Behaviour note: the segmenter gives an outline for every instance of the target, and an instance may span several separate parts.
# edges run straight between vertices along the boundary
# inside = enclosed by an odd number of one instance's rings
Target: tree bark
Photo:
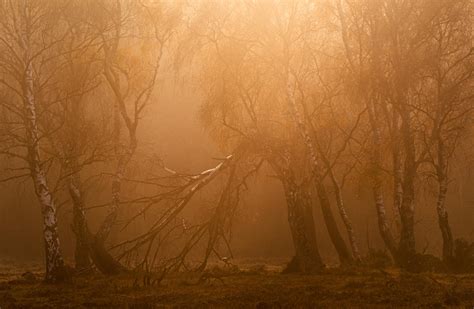
[[[398,149],[400,145],[397,141],[393,146],[392,153],[392,157],[394,178],[393,183],[393,199],[394,207],[396,214],[400,213],[402,197],[403,195],[402,182],[403,174],[401,165],[400,150]]]
[[[378,117],[377,106],[374,101],[375,97],[372,95],[367,95],[367,91],[366,87],[367,81],[362,80],[358,80],[357,87],[357,97],[361,100],[365,100],[369,116],[369,119],[372,131],[372,135],[373,147],[371,155],[371,161],[372,187],[377,216],[379,231],[385,245],[390,252],[394,260],[398,261],[398,255],[396,243],[391,233],[387,219],[382,187],[382,180],[381,169],[382,163],[380,123]],[[348,27],[347,27],[341,1],[336,1],[337,9],[340,17],[341,27],[341,34],[345,49],[346,56],[352,72],[356,76],[361,76],[362,68],[357,69],[352,59],[352,55],[347,33]],[[378,41],[378,37],[380,33],[377,18],[372,25],[372,32],[375,36],[373,37],[374,41],[372,45],[372,70],[377,76],[379,72],[379,59],[380,53]],[[399,193],[398,188],[400,184],[395,180],[394,189],[395,187],[394,203],[397,208],[399,203],[396,199],[400,197],[395,194]],[[376,12],[379,10],[374,10],[374,16],[381,16],[382,12]]]
[[[448,214],[445,207],[445,202],[447,190],[447,182],[444,180],[440,182],[438,195],[437,206],[438,221],[442,236],[443,240],[443,260],[446,264],[450,265],[453,261],[454,247],[453,238],[451,230],[448,219]]]
[[[379,177],[374,177],[373,182],[373,195],[376,209],[377,213],[378,224],[380,233],[386,247],[389,251],[393,259],[398,263],[398,257],[397,246],[395,241],[393,237],[387,221],[386,214],[385,205],[382,190],[382,185]]]
[[[306,273],[312,273],[320,271],[324,266],[318,248],[312,210],[311,199],[309,195],[306,191],[290,181],[283,181],[288,210],[288,220],[295,249],[295,255],[285,271],[288,272],[296,271]]]
[[[95,237],[97,241],[105,242],[109,235],[117,218],[120,207],[121,199],[122,181],[123,177],[128,161],[124,156],[121,156],[117,163],[116,171],[113,177],[112,182],[112,205],[106,217],[100,226],[97,232]]]
[[[112,206],[96,234],[96,241],[105,242],[109,235],[118,215],[121,202],[122,180],[125,174],[128,165],[133,156],[138,144],[136,136],[136,131],[139,118],[135,115],[134,121],[128,116],[124,97],[121,91],[121,86],[120,79],[112,67],[111,62],[116,56],[118,46],[120,39],[121,26],[117,24],[116,35],[111,48],[107,50],[104,66],[104,73],[109,85],[113,91],[116,101],[114,107],[114,145],[117,162],[115,173],[112,180]],[[128,132],[129,140],[125,150],[121,149],[120,141],[121,135],[121,121],[124,121]],[[118,7],[118,16],[121,17],[121,8],[120,3],[117,3]]]
[[[64,263],[60,247],[60,242],[57,227],[56,206],[53,198],[47,183],[46,173],[43,168],[40,157],[39,132],[37,121],[37,117],[36,104],[34,92],[34,81],[32,63],[26,56],[26,65],[24,85],[24,92],[25,124],[27,139],[28,161],[36,195],[41,206],[41,211],[43,219],[43,235],[45,246],[46,269],[45,280],[51,282],[62,281],[64,279]]]
[[[310,161],[311,173],[314,177],[315,186],[325,222],[330,238],[338,254],[341,264],[351,263],[353,259],[341,235],[331,210],[330,203],[323,181],[322,175],[314,146],[307,128],[304,123],[299,111],[294,95],[291,89],[290,71],[288,67],[287,70],[287,84],[286,90],[287,100],[298,130],[309,153]]]
[[[402,187],[403,194],[400,208],[401,230],[400,234],[399,257],[400,266],[409,270],[415,270],[418,266],[416,260],[415,235],[414,228],[414,213],[415,191],[415,177],[417,168],[416,164],[414,140],[411,131],[410,119],[405,104],[401,104],[402,132],[405,154],[404,175]]]
[[[418,266],[416,255],[414,223],[415,193],[415,180],[418,164],[416,156],[416,151],[414,133],[412,126],[412,109],[408,97],[410,78],[412,77],[407,58],[410,54],[404,54],[395,30],[390,36],[391,44],[391,60],[393,64],[394,71],[393,75],[394,81],[394,107],[400,116],[401,123],[400,128],[402,149],[404,154],[402,188],[402,197],[400,207],[400,221],[401,225],[399,249],[398,251],[399,265],[408,270],[417,270]]]
[[[74,173],[69,178],[69,192],[72,200],[73,208],[73,230],[76,236],[75,253],[75,269],[83,271],[91,268],[91,264],[87,236],[87,231],[86,220],[84,210],[84,199],[82,191],[80,187],[80,179],[78,174]]]
[[[331,178],[335,192],[336,197],[336,201],[341,218],[346,228],[347,233],[349,241],[352,251],[354,259],[361,262],[361,257],[360,252],[352,224],[346,212],[344,205],[344,201],[342,195],[341,188],[339,184],[331,170],[330,169],[329,174]]]
[[[127,271],[126,267],[120,263],[106,250],[103,242],[97,239],[90,233],[88,233],[88,241],[91,259],[93,260],[94,264],[99,270],[102,273],[108,275],[116,275]]]
[[[445,157],[445,152],[444,145],[440,136],[438,139],[438,159],[437,170],[438,188],[437,211],[438,217],[438,221],[442,236],[443,240],[443,261],[448,265],[452,265],[454,252],[454,245],[453,238],[451,230],[448,219],[448,214],[445,205],[446,196],[448,188],[447,165],[447,160]]]
[[[325,188],[322,183],[318,182],[316,185],[318,198],[323,215],[327,230],[331,240],[338,254],[341,264],[350,264],[353,260],[351,255],[341,235],[336,222],[333,214],[331,208],[330,202]]]
[[[91,233],[88,227],[84,211],[84,198],[79,172],[77,171],[71,174],[69,181],[69,191],[73,204],[73,229],[76,236],[76,242],[75,255],[76,269],[81,270],[91,269],[91,260],[100,272],[107,275],[114,275],[126,271],[126,268],[117,261],[105,248],[102,239],[99,239]]]
[[[387,249],[388,249],[393,258],[397,263],[398,259],[398,255],[396,243],[390,230],[386,215],[385,205],[383,195],[381,168],[382,161],[381,146],[381,136],[378,118],[376,112],[375,105],[368,101],[367,105],[370,124],[371,124],[373,145],[371,163],[372,186],[373,194],[377,215],[379,230],[381,236]]]
[[[76,269],[83,270],[87,269],[91,267],[91,259],[100,272],[107,275],[114,275],[126,271],[126,268],[117,261],[105,248],[103,240],[98,238],[91,233],[88,227],[84,211],[84,206],[83,193],[81,189],[80,180],[78,175],[74,177],[73,175],[69,185],[69,190],[73,203],[73,211],[74,217],[73,226],[76,237],[75,259],[76,265]]]
[[[360,252],[358,245],[353,227],[350,219],[346,212],[343,199],[341,187],[333,171],[333,167],[319,145],[317,136],[314,128],[310,122],[309,126],[311,127],[316,143],[318,152],[322,161],[327,169],[327,173],[333,185],[336,201],[340,216],[345,226],[349,241],[352,251],[353,258],[358,261],[361,261],[361,257]]]

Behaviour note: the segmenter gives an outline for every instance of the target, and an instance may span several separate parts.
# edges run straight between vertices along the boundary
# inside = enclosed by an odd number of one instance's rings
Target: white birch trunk
[[[45,280],[50,281],[56,281],[60,279],[62,269],[64,264],[63,259],[61,254],[59,237],[57,229],[56,209],[54,200],[47,184],[46,174],[41,164],[39,141],[39,132],[37,122],[36,101],[35,103],[34,88],[33,69],[30,60],[27,58],[24,86],[25,98],[24,97],[25,119],[25,124],[27,137],[28,159],[36,195],[41,206],[41,210],[43,218],[43,236],[45,244],[46,270]]]
[[[381,137],[378,119],[375,111],[375,107],[369,103],[367,104],[369,115],[369,119],[371,124],[373,144],[372,157],[371,161],[372,169],[373,195],[377,213],[378,223],[380,234],[387,248],[390,252],[393,258],[397,261],[397,250],[395,241],[391,233],[386,215],[385,202],[384,204],[381,174]]]
[[[331,170],[330,175],[335,191],[336,198],[336,202],[338,207],[339,213],[344,224],[345,225],[349,240],[354,258],[358,261],[361,261],[361,257],[359,247],[356,238],[355,233],[350,220],[346,212],[344,205],[344,198],[343,200],[341,189],[338,182],[335,177]],[[327,167],[330,168],[332,167]]]
[[[303,119],[300,113],[292,90],[291,81],[291,74],[287,68],[286,93],[287,101],[289,105],[292,115],[297,125],[298,130],[303,139],[310,156],[310,161],[311,171],[315,179],[316,185],[316,189],[328,232],[332,242],[338,254],[341,263],[343,264],[352,262],[352,257],[340,233],[331,210],[329,199],[325,187],[323,183],[321,169],[316,155],[316,151],[307,128],[303,122]]]

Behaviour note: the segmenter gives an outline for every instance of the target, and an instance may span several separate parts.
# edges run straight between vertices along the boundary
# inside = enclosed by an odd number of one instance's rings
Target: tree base
[[[44,282],[47,283],[54,284],[58,284],[67,282],[71,282],[74,274],[74,269],[71,267],[67,265],[62,265],[64,266],[59,267],[53,271],[45,278]]]
[[[316,263],[307,263],[303,264],[297,256],[294,256],[282,271],[282,274],[299,273],[303,273],[307,274],[318,273],[325,269],[325,265]]]
[[[99,241],[95,240],[90,243],[90,255],[95,265],[101,273],[108,275],[116,275],[127,272],[127,268],[121,264],[114,258],[110,254],[105,248],[103,243]]]

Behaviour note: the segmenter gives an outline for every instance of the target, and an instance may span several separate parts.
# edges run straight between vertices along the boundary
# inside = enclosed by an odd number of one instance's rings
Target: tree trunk
[[[441,180],[439,184],[439,188],[437,206],[438,221],[442,236],[443,240],[443,260],[447,265],[451,265],[453,260],[454,249],[453,238],[451,230],[448,219],[448,214],[445,207],[445,202],[447,190],[447,180]]]
[[[403,176],[402,171],[400,159],[400,154],[398,150],[393,150],[393,174],[394,172],[393,189],[394,193],[393,194],[394,205],[395,213],[398,214],[400,213],[402,197],[403,196],[402,181]]]
[[[79,176],[76,171],[76,173],[71,175],[69,181],[69,192],[72,200],[73,206],[73,230],[75,234],[76,238],[75,251],[75,266],[77,270],[86,270],[91,268],[89,249],[87,238],[87,231],[86,220],[84,210],[84,203],[82,190],[80,188],[80,181]]]
[[[412,73],[409,67],[409,61],[406,60],[403,48],[397,38],[397,35],[391,35],[391,58],[394,68],[393,79],[394,77],[394,106],[399,114],[401,122],[400,129],[401,142],[404,156],[402,187],[402,198],[400,206],[400,221],[401,225],[399,249],[398,254],[400,266],[408,270],[418,270],[418,265],[416,255],[414,221],[415,195],[415,180],[418,164],[416,156],[416,152],[412,115],[413,109],[410,104],[408,97],[411,74]]]
[[[25,115],[25,123],[28,147],[28,160],[36,195],[41,205],[41,211],[43,218],[43,235],[45,246],[46,268],[45,280],[51,282],[61,281],[64,280],[64,262],[61,254],[59,237],[57,227],[56,208],[54,200],[47,184],[46,174],[41,163],[39,141],[39,132],[37,122],[36,104],[34,94],[34,87],[33,70],[31,62],[27,60],[24,89],[25,93],[24,101]]]
[[[382,182],[381,167],[382,163],[380,127],[375,108],[375,104],[367,103],[367,108],[372,131],[372,135],[373,145],[371,163],[372,187],[378,222],[379,231],[386,247],[389,251],[395,261],[398,262],[398,257],[397,246],[390,230],[386,215],[385,205],[383,195]]]
[[[99,229],[95,236],[91,237],[90,244],[91,256],[95,264],[102,273],[110,275],[114,275],[126,271],[126,268],[113,258],[108,252],[105,247],[105,243],[116,221],[120,207],[121,201],[121,189],[122,179],[127,165],[135,148],[130,151],[130,155],[124,155],[119,158],[116,172],[112,181],[112,206],[109,212],[99,228]]]
[[[291,89],[290,72],[288,67],[287,69],[287,86],[286,91],[288,103],[299,132],[309,153],[310,159],[311,173],[314,177],[315,185],[326,226],[332,242],[338,254],[341,264],[344,264],[352,262],[352,258],[342,237],[333,216],[328,197],[323,181],[322,174],[314,146],[307,128],[304,123],[299,111],[294,95]]]
[[[73,221],[73,227],[76,237],[75,259],[76,265],[76,269],[83,270],[91,268],[91,260],[101,273],[108,275],[114,275],[126,271],[126,268],[117,261],[104,247],[104,243],[101,239],[97,239],[90,231],[88,227],[84,211],[84,195],[81,188],[81,182],[78,171],[70,176],[69,185],[69,192],[73,202],[73,212],[74,216]]]
[[[124,160],[126,159],[122,155],[117,164],[117,168],[112,180],[112,205],[106,217],[102,223],[95,237],[97,241],[105,242],[109,235],[115,223],[120,208],[121,198],[121,194],[122,180],[128,160]]]
[[[387,249],[388,249],[393,259],[398,263],[398,257],[397,246],[395,241],[390,230],[386,216],[385,204],[383,196],[382,189],[381,181],[380,181],[377,176],[374,180],[373,189],[373,193],[377,214],[379,230],[381,236]]]
[[[341,264],[350,264],[353,260],[351,255],[341,235],[336,222],[333,214],[331,208],[330,202],[325,188],[323,184],[317,183],[316,185],[318,198],[327,230],[331,240],[338,254]]]
[[[398,116],[394,110],[392,118],[394,118],[392,128],[392,140],[393,138],[392,147],[392,153],[393,175],[393,201],[394,213],[396,217],[395,219],[397,230],[400,231],[400,217],[401,205],[403,194],[402,181],[403,177],[403,173],[401,163],[400,145],[399,140],[398,132],[399,128],[398,123]]]
[[[405,153],[405,164],[402,188],[403,195],[400,210],[401,230],[400,234],[399,257],[400,266],[409,270],[416,270],[418,267],[416,260],[415,235],[414,228],[414,220],[415,184],[416,166],[415,149],[413,137],[411,133],[410,118],[404,104],[402,104],[401,112],[402,118],[402,130]]]
[[[339,214],[345,226],[348,237],[352,251],[353,258],[358,261],[361,261],[360,251],[357,242],[354,230],[351,221],[348,216],[345,209],[343,196],[342,195],[342,191],[338,181],[335,176],[333,172],[333,167],[320,147],[317,141],[318,140],[315,129],[310,125],[314,134],[314,135],[319,155],[327,170],[329,176],[333,185],[334,190],[336,199],[336,203],[339,211]]]
[[[438,152],[437,177],[439,186],[438,193],[437,207],[438,221],[442,236],[443,240],[443,260],[446,264],[451,266],[453,261],[454,249],[453,237],[452,234],[448,219],[448,214],[445,205],[446,196],[448,188],[448,179],[447,175],[448,167],[448,162],[445,153],[444,143],[442,141],[440,136],[438,136]]]
[[[91,267],[90,259],[91,260],[101,273],[108,275],[114,275],[126,271],[126,268],[111,256],[109,252],[105,249],[103,240],[92,235],[88,227],[84,211],[84,203],[82,190],[80,190],[80,180],[78,176],[75,180],[70,182],[70,194],[73,201],[73,206],[74,220],[73,225],[76,236],[76,244],[75,253],[76,269],[84,270]]]
[[[305,190],[296,186],[295,184],[285,180],[283,181],[288,210],[288,219],[295,249],[295,255],[285,271],[288,272],[296,271],[306,273],[312,273],[320,271],[324,266],[318,248],[315,229],[310,196]]]
[[[101,240],[96,239],[89,230],[83,210],[83,207],[81,211],[78,207],[74,206],[74,227],[76,235],[76,248],[75,252],[76,264],[76,268],[83,270],[91,267],[91,260],[100,272],[106,275],[114,275],[125,272],[126,268],[122,265],[105,249],[104,244]],[[82,192],[77,191],[73,193],[75,196],[73,199],[77,198],[78,196],[82,196]]]
[[[106,250],[103,242],[96,239],[93,235],[89,233],[88,240],[89,245],[90,255],[95,265],[101,273],[108,275],[116,275],[127,271],[126,267],[120,263]]]
[[[399,262],[400,266],[409,270],[417,270],[416,255],[415,244],[414,225],[413,196],[410,192],[412,185],[405,185],[400,217],[401,217],[401,227],[399,251]]]
[[[333,183],[334,188],[336,197],[336,201],[341,218],[346,228],[354,259],[361,262],[361,257],[360,252],[355,235],[351,222],[347,214],[344,206],[344,202],[339,184],[331,170],[330,169],[329,174]]]
[[[64,279],[64,263],[61,252],[59,236],[57,228],[56,208],[52,197],[46,182],[46,178],[44,172],[40,167],[33,174],[34,183],[36,195],[40,201],[43,219],[43,234],[45,245],[46,267],[46,271],[45,280],[50,282],[63,281]]]
[[[120,134],[121,130],[120,123],[121,115],[119,111],[120,107],[119,105],[124,103],[122,101],[116,103],[114,114],[114,134],[115,154],[118,159],[115,172],[112,181],[112,205],[106,217],[102,223],[95,237],[97,241],[105,242],[109,235],[114,225],[120,209],[121,203],[122,180],[125,174],[126,169],[135,152],[137,147],[136,130],[136,126],[131,124],[127,124],[129,139],[128,147],[126,148],[124,153],[120,148]],[[122,99],[117,97],[118,102]],[[117,91],[117,95],[119,95],[119,91]]]

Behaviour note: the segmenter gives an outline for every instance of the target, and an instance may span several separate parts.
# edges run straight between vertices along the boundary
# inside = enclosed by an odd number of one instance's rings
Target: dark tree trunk
[[[113,258],[105,248],[102,240],[94,236],[89,230],[84,212],[84,203],[83,194],[79,177],[77,174],[72,174],[69,185],[69,190],[73,203],[73,212],[74,216],[73,221],[73,228],[76,235],[76,242],[75,255],[76,269],[83,270],[91,268],[91,260],[100,272],[107,275],[114,275],[126,271],[126,268]]]
[[[401,231],[400,221],[400,217],[401,205],[403,193],[402,182],[403,176],[401,156],[400,152],[399,129],[398,115],[394,109],[392,116],[393,120],[391,132],[392,138],[392,153],[393,187],[393,205],[396,225],[397,231]]]
[[[409,195],[408,197],[404,194],[401,211],[401,227],[400,242],[398,254],[399,262],[400,266],[408,270],[416,270],[418,266],[416,262],[415,237],[414,230],[414,212],[411,208],[413,207],[413,201]]]
[[[411,131],[410,118],[405,106],[402,103],[402,130],[405,152],[405,160],[404,175],[402,187],[402,192],[403,192],[400,210],[401,230],[400,234],[399,257],[400,266],[408,270],[417,270],[418,266],[416,260],[415,238],[414,223],[415,183],[415,179],[417,167],[416,164],[414,140]]]
[[[408,97],[411,74],[411,70],[408,63],[404,57],[404,50],[394,34],[391,38],[392,42],[391,47],[391,56],[394,67],[394,72],[393,76],[394,80],[394,107],[399,114],[401,122],[400,125],[400,132],[401,144],[404,156],[402,184],[402,197],[400,207],[400,220],[401,226],[398,259],[399,265],[403,268],[410,271],[416,271],[419,267],[416,256],[414,223],[415,195],[415,179],[417,172],[418,163],[416,155],[415,138],[413,126],[413,109],[410,104]]]
[[[85,223],[83,219],[83,210],[74,205],[73,214],[74,218],[73,219],[73,226],[74,232],[76,236],[75,250],[74,254],[75,258],[75,268],[78,270],[87,270],[91,268],[91,264],[89,250],[86,237],[84,233],[84,227]]]
[[[443,260],[448,266],[452,266],[453,261],[454,249],[454,245],[453,238],[451,230],[448,219],[448,214],[445,205],[446,196],[448,188],[448,178],[447,174],[448,168],[448,161],[446,157],[444,144],[439,136],[438,139],[438,162],[436,172],[437,170],[438,186],[438,192],[437,207],[438,221],[443,241]]]
[[[128,269],[119,262],[107,251],[105,247],[104,242],[97,238],[90,232],[86,222],[84,226],[84,232],[85,240],[87,245],[89,257],[100,272],[106,275],[115,275],[126,272]]]
[[[306,273],[312,273],[317,272],[325,267],[320,256],[318,248],[312,210],[311,199],[308,192],[292,183],[285,181],[284,185],[288,211],[288,219],[295,249],[295,256],[288,265],[286,272],[296,271]]]
[[[398,261],[400,266],[408,270],[416,270],[418,267],[416,260],[415,238],[414,223],[414,189],[413,178],[406,176],[403,188],[403,197],[400,212],[401,226],[399,250],[398,251]]]
[[[89,245],[90,255],[95,265],[101,273],[108,275],[116,275],[127,271],[126,267],[121,264],[106,250],[103,242],[89,234]]]
[[[69,193],[72,200],[73,208],[73,224],[72,228],[76,238],[75,249],[75,268],[78,270],[83,271],[91,268],[91,265],[89,253],[89,248],[87,242],[87,233],[86,220],[84,212],[84,199],[82,191],[80,187],[81,184],[79,174],[74,172],[72,168],[71,175],[69,178]]]
[[[443,240],[443,260],[447,265],[451,265],[453,261],[454,247],[453,237],[452,234],[448,219],[448,214],[444,206],[445,192],[444,195],[440,192],[437,204],[438,221],[442,236]]]
[[[323,215],[324,221],[329,234],[331,240],[338,254],[339,259],[342,264],[350,264],[353,260],[351,254],[346,245],[342,237],[332,212],[330,202],[325,188],[323,184],[317,181],[316,186],[318,198]]]

